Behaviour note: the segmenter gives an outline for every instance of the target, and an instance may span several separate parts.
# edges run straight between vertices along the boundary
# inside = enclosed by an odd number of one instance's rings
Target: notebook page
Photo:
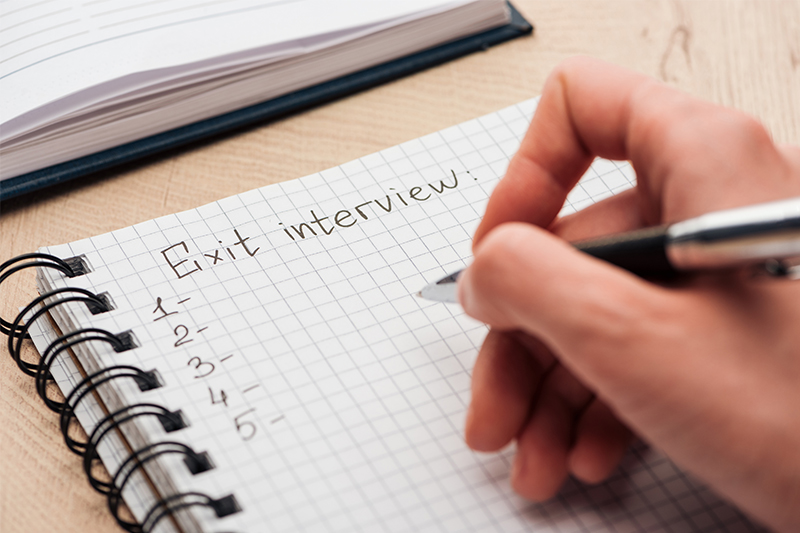
[[[184,410],[190,426],[169,436],[208,452],[217,468],[193,477],[180,464],[166,465],[180,490],[200,490],[216,497],[234,493],[243,511],[218,520],[209,510],[198,510],[210,530],[269,531],[757,531],[757,527],[643,444],[633,449],[610,481],[594,488],[571,482],[551,503],[531,504],[514,495],[507,480],[513,449],[497,454],[477,454],[466,448],[462,434],[472,364],[487,329],[464,315],[458,306],[424,301],[412,296],[425,284],[469,263],[470,239],[491,192],[517,148],[536,104],[529,101],[308,177],[255,190],[201,207],[46,251],[61,256],[85,254],[95,271],[66,282],[113,295],[117,310],[90,318],[84,309],[72,310],[79,320],[114,331],[133,329],[141,347],[114,355],[97,348],[97,360],[159,369],[166,386],[144,393],[131,393],[130,401],[146,399]],[[568,198],[565,214],[632,186],[635,179],[629,164],[597,160]],[[148,428],[154,441],[165,437],[155,425]],[[66,283],[47,272],[56,287]]]

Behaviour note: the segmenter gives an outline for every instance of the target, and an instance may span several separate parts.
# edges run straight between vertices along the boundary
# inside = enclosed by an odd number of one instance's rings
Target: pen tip
[[[414,295],[421,298],[422,296],[422,291],[419,291]]]

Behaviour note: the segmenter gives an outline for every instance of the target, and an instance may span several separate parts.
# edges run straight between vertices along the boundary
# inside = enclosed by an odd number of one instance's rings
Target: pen
[[[654,279],[669,279],[683,272],[724,269],[752,265],[761,266],[768,274],[796,279],[800,277],[800,265],[793,260],[800,258],[800,197],[712,212],[680,222],[572,243],[577,249],[645,278]],[[443,302],[457,303],[457,280],[461,271],[457,271],[440,280],[425,286],[417,295],[426,299]]]

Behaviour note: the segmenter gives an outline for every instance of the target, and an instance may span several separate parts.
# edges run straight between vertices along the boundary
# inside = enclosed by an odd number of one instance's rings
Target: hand
[[[466,426],[466,442],[477,451],[498,450],[516,438],[518,448],[511,476],[515,490],[529,499],[542,500],[554,495],[569,473],[587,482],[600,482],[617,466],[634,432],[754,517],[777,529],[800,531],[800,282],[748,278],[745,274],[697,275],[674,286],[659,286],[577,251],[565,242],[690,218],[705,212],[800,195],[800,148],[777,147],[760,124],[739,112],[701,102],[641,75],[583,57],[565,62],[550,76],[525,139],[491,198],[474,240],[475,261],[459,279],[459,299],[468,314],[492,326],[474,367],[471,403]],[[631,161],[637,173],[637,187],[564,218],[556,219],[566,196],[596,156]]]

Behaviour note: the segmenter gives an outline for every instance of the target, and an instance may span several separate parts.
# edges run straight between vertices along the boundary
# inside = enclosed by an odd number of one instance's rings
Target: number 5
[[[255,408],[251,408],[234,418],[235,425],[237,430],[244,441],[247,441],[251,439],[255,436],[257,427],[254,422],[248,421],[240,421],[240,417],[241,418],[255,411]]]

